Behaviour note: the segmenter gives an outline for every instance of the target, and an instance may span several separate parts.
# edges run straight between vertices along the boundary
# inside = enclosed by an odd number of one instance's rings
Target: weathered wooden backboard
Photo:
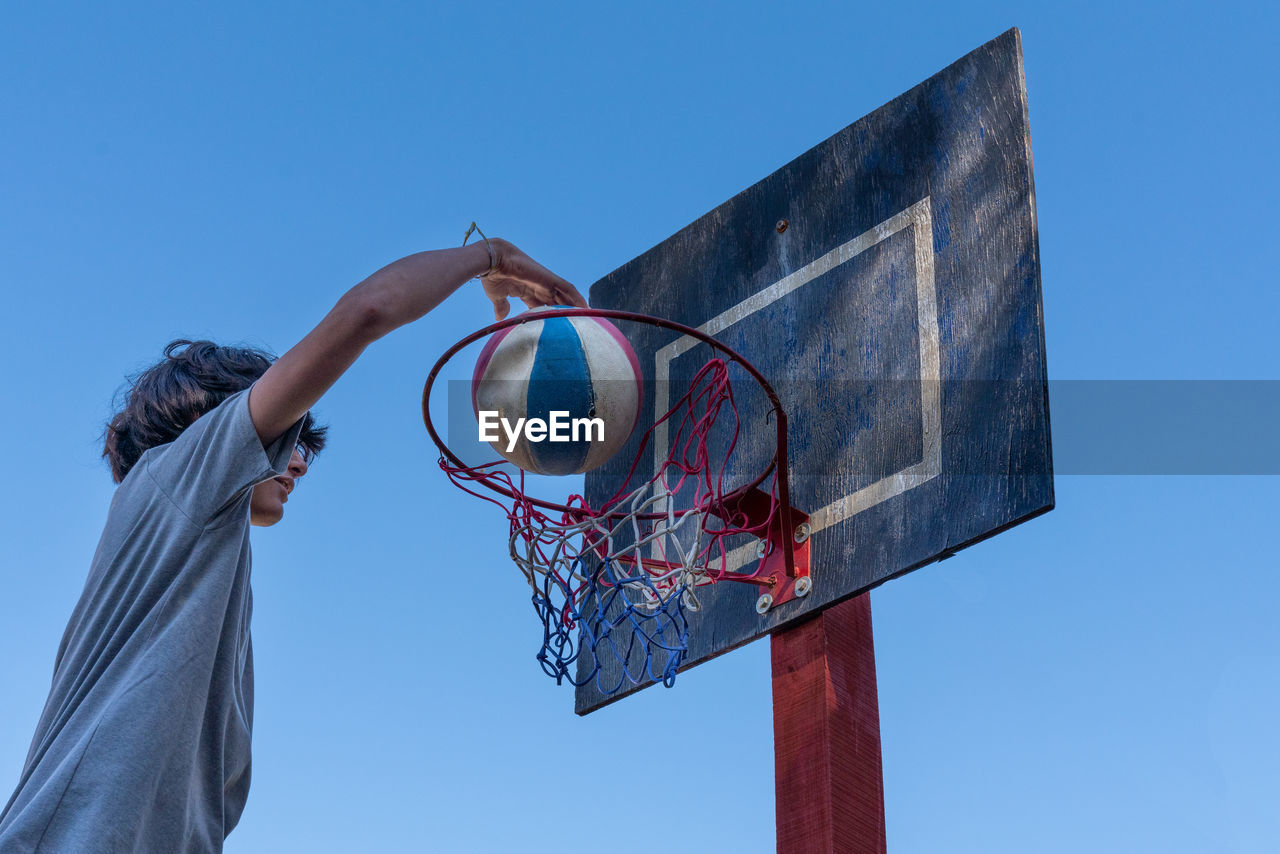
[[[690,615],[688,668],[1053,508],[1053,492],[1040,277],[1027,106],[1019,32],[1010,30],[816,147],[591,286],[590,305],[666,317],[709,333],[751,360],[778,390],[788,413],[792,504],[811,515],[811,593],[758,616],[753,585],[722,583],[697,590],[703,607]],[[666,330],[635,324],[625,328],[646,373],[646,412],[629,448],[587,478],[587,498],[594,506],[613,494],[638,450],[639,437],[710,355],[708,346]],[[765,396],[740,373],[734,387],[745,429],[734,457],[733,476],[743,483],[764,469],[773,453],[774,429],[765,419]],[[576,711],[585,714],[627,693],[603,696],[591,681],[577,690]],[[746,570],[755,558],[747,546],[736,553]]]

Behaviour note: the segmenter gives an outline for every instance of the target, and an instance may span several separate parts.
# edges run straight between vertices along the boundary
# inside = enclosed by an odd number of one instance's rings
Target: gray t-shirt
[[[250,743],[253,703],[249,521],[252,485],[286,472],[301,422],[264,452],[248,412],[248,390],[233,395],[189,427],[172,443],[148,450],[117,488],[83,593],[71,617],[57,655],[52,685],[17,789],[0,817],[0,852],[55,854],[218,852],[242,813],[250,782]]]

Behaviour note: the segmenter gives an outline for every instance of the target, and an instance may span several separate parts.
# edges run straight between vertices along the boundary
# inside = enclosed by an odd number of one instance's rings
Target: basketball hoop
[[[725,581],[753,584],[758,590],[757,611],[763,615],[774,606],[809,593],[807,515],[790,506],[787,461],[787,419],[778,397],[764,376],[742,356],[703,332],[671,321],[631,312],[577,308],[556,308],[502,320],[467,336],[445,352],[430,371],[423,392],[424,425],[441,453],[439,464],[451,481],[468,493],[502,507],[509,521],[509,554],[532,589],[532,600],[544,629],[538,660],[550,677],[580,686],[593,678],[602,694],[616,693],[627,682],[658,681],[670,686],[685,657],[689,628],[687,612],[699,610],[696,588]],[[471,467],[454,454],[436,431],[430,412],[430,393],[441,370],[462,348],[511,326],[550,318],[584,316],[643,323],[678,332],[710,345],[713,356],[694,376],[688,390],[645,431],[627,475],[615,494],[598,507],[588,506],[583,495],[570,495],[563,504],[528,496],[523,471],[515,478],[503,470],[504,460]],[[725,478],[740,427],[729,378],[729,363],[737,363],[762,387],[770,402],[777,437],[775,454],[765,470],[746,485],[726,491]],[[726,541],[745,536],[756,538],[759,561],[751,572],[730,570]],[[669,450],[648,478],[639,474],[640,465],[660,424],[667,424]],[[724,456],[712,459],[706,438],[723,416],[730,438]],[[601,662],[611,658],[622,666],[602,669]],[[605,672],[618,674],[616,679],[604,685]]]

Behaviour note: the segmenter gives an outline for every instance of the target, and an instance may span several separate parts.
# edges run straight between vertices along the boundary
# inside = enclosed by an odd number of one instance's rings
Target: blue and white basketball
[[[472,404],[477,415],[480,437],[509,461],[528,472],[551,475],[582,473],[600,466],[622,448],[636,426],[642,401],[642,376],[636,354],[621,332],[605,318],[583,316],[546,318],[512,326],[491,335],[477,361],[472,380]]]

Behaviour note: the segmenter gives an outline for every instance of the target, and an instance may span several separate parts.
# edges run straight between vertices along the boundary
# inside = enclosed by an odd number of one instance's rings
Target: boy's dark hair
[[[200,416],[210,411],[229,396],[248,387],[266,371],[276,357],[261,350],[217,345],[212,342],[178,339],[165,346],[163,360],[132,378],[123,408],[110,419],[105,430],[104,456],[109,461],[114,482],[120,483],[146,450],[171,442]],[[317,425],[309,414],[305,417],[299,443],[309,459],[322,450],[326,442],[327,427]]]

